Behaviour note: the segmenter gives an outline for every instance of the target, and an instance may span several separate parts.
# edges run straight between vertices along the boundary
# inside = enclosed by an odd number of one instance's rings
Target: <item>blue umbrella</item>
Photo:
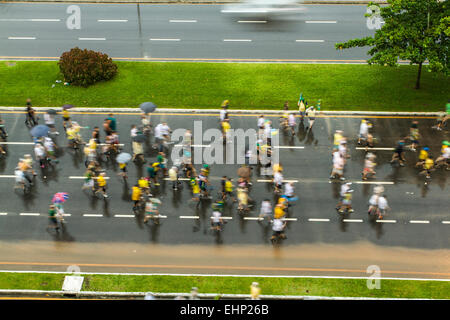
[[[116,161],[121,164],[126,163],[130,161],[132,157],[129,153],[123,153],[123,152],[117,155],[119,156],[116,157]]]
[[[145,102],[141,104],[140,107],[141,110],[146,113],[150,113],[154,111],[155,111],[157,106],[154,103],[150,102]]]
[[[64,105],[61,107],[65,110],[70,109],[74,107],[74,105],[68,104]]]
[[[48,126],[44,125],[37,125],[30,130],[30,134],[34,137],[40,137],[47,136],[50,130],[50,129]]]

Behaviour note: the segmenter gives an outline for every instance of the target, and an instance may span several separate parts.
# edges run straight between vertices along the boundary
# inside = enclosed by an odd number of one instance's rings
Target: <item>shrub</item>
[[[77,47],[71,49],[71,50],[62,54],[58,63],[60,70],[64,77],[65,81],[73,85],[86,87],[100,81],[105,81],[109,80],[115,76],[117,72],[117,66],[107,54],[86,49],[82,50]]]

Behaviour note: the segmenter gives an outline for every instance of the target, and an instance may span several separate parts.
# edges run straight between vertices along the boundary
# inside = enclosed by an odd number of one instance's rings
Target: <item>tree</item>
[[[370,64],[377,64],[387,66],[398,66],[398,60],[409,60],[411,65],[414,64],[418,65],[418,70],[415,88],[419,89],[423,63],[428,62],[429,71],[442,72],[447,75],[449,74],[449,64],[450,54],[449,50],[450,38],[450,8],[447,0],[388,0],[388,6],[380,6],[371,2],[367,7],[378,9],[370,14],[365,15],[372,18],[374,14],[379,14],[385,23],[376,31],[374,36],[350,40],[343,43],[336,43],[335,47],[340,50],[355,47],[373,46],[367,53],[372,57],[366,62]]]

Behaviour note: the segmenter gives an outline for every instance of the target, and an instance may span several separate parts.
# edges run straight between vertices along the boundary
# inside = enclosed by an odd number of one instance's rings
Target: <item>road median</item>
[[[417,66],[401,66],[394,68],[364,65],[288,64],[267,64],[163,62],[129,62],[117,61],[119,72],[113,80],[96,84],[87,88],[76,87],[57,82],[63,80],[55,61],[18,61],[0,63],[0,106],[24,106],[26,98],[31,98],[34,107],[59,107],[65,104],[72,104],[80,108],[115,108],[119,107],[136,108],[144,101],[151,101],[162,108],[191,109],[218,109],[224,99],[230,100],[230,110],[280,110],[287,100],[291,110],[296,110],[298,97],[301,92],[310,105],[316,105],[320,98],[322,111],[381,112],[437,112],[443,110],[448,98],[447,94],[450,90],[450,83],[445,75],[423,72],[422,79],[422,87],[419,91],[414,89]]]

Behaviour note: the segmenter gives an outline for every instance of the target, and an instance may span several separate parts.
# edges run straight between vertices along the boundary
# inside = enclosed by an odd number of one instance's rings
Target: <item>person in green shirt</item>
[[[51,228],[53,228],[58,232],[60,228],[57,221],[56,214],[57,212],[55,206],[56,205],[50,205],[48,213],[49,219],[49,226],[48,224],[47,230]]]
[[[165,176],[169,175],[167,173],[167,167],[164,165],[167,163],[164,152],[159,152],[159,153],[156,160],[160,164],[159,166],[163,171],[163,175]]]
[[[109,123],[109,127],[110,127],[112,131],[116,131],[116,119],[115,119],[113,114],[111,112],[108,116],[108,118],[106,119]]]

